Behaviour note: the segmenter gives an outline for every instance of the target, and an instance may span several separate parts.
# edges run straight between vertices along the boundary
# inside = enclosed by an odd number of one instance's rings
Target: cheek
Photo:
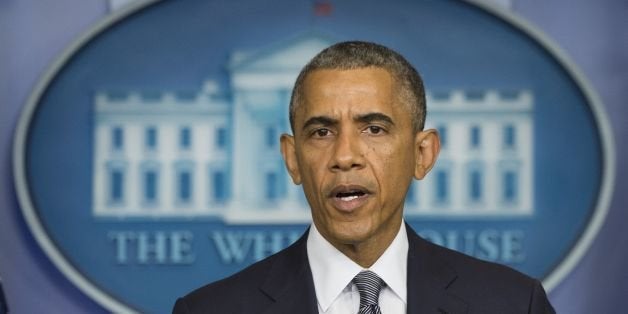
[[[380,184],[382,184],[384,189],[394,193],[403,190],[408,180],[414,176],[414,155],[411,149],[396,149],[392,146],[382,145],[380,148],[369,152],[369,158],[372,162],[371,165],[379,178]]]
[[[332,153],[328,147],[319,147],[311,145],[303,145],[300,156],[298,157],[300,165],[310,176],[319,175],[327,168],[327,164],[330,157]]]
[[[322,160],[316,158],[316,155],[312,154],[307,154],[307,152],[303,152],[305,153],[299,161],[300,165],[300,171],[303,187],[305,192],[311,194],[310,196],[316,197],[322,183],[325,168]]]
[[[371,161],[372,166],[381,169],[384,173],[397,172],[403,168],[407,168],[408,162],[411,158],[408,157],[408,152],[403,150],[397,149],[392,145],[387,145],[387,143],[382,143],[377,146],[371,146],[366,155],[366,159]]]

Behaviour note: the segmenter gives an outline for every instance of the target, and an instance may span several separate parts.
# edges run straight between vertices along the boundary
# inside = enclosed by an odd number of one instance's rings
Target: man
[[[301,184],[311,209],[313,223],[303,237],[286,249],[228,278],[201,288],[178,300],[174,309],[175,313],[480,313],[554,313],[539,282],[504,266],[481,261],[430,243],[419,237],[403,220],[403,207],[407,191],[413,179],[422,179],[434,165],[440,148],[437,131],[423,129],[426,111],[423,83],[418,73],[401,55],[383,46],[365,42],[343,42],[323,50],[306,65],[297,78],[290,103],[290,119],[293,135],[281,135],[281,150],[287,169],[295,184]]]

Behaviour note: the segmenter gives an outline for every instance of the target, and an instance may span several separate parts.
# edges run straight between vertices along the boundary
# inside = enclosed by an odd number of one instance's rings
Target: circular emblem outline
[[[63,67],[82,47],[103,31],[129,16],[161,1],[159,0],[148,0],[130,5],[126,8],[107,16],[71,43],[53,62],[41,77],[25,103],[16,128],[13,146],[13,164],[14,182],[20,208],[30,230],[40,247],[57,268],[79,289],[102,306],[113,312],[136,312],[132,308],[103,291],[88,278],[79,272],[63,255],[53,241],[49,238],[31,199],[29,186],[26,177],[25,159],[26,155],[26,141],[32,117],[45,90]],[[613,135],[601,100],[584,75],[563,51],[546,35],[539,29],[513,13],[502,10],[475,0],[468,0],[464,3],[479,8],[508,23],[541,45],[554,60],[559,63],[579,88],[590,107],[599,132],[603,155],[602,178],[594,211],[583,232],[562,260],[542,282],[549,292],[572,270],[588,250],[599,231],[607,215],[615,181],[614,175],[616,166]]]

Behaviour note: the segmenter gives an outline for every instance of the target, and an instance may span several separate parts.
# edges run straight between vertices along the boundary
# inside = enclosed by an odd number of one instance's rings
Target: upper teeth
[[[352,196],[345,196],[341,197],[341,200],[346,201],[350,201],[359,197],[355,195],[350,195]]]

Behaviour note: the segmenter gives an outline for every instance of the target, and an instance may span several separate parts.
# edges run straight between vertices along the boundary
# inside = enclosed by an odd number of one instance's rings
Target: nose
[[[330,170],[334,172],[341,171],[348,171],[354,169],[360,169],[364,167],[365,163],[359,136],[350,132],[341,132],[337,137],[333,147],[333,153],[329,166]]]

